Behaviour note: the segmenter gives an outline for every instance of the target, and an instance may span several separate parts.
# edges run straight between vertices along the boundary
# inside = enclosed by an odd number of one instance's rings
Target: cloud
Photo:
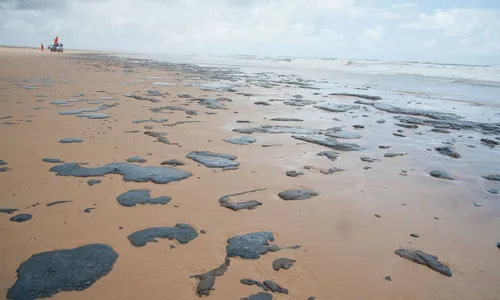
[[[277,55],[391,59],[420,60],[420,51],[427,46],[423,41],[435,39],[440,42],[431,47],[427,47],[428,55],[440,58],[445,49],[449,58],[460,60],[463,50],[473,54],[492,53],[498,49],[500,29],[498,24],[500,17],[499,11],[480,7],[466,8],[447,7],[441,2],[441,9],[427,7],[425,12],[414,2],[362,0],[138,0],[0,0],[0,44],[29,45],[39,45],[41,41],[48,43],[57,35],[67,48],[95,49],[130,52],[154,52]],[[460,49],[453,49],[448,45],[460,45]],[[373,42],[381,39],[385,40],[383,44]],[[359,47],[361,43],[370,48]],[[473,37],[477,42],[468,42]]]
[[[456,21],[454,16],[451,12],[443,11],[437,8],[434,13],[428,16],[426,13],[421,13],[416,21],[402,24],[402,28],[415,29],[443,29],[448,27],[452,25]]]
[[[476,45],[480,43],[478,39],[474,38],[462,38],[458,40],[458,44],[461,45]]]
[[[418,4],[414,2],[402,2],[404,3],[399,3],[391,5],[390,7],[394,9],[401,9],[410,8],[418,6]]]
[[[424,40],[423,43],[425,47],[432,47],[436,45],[437,41],[436,39],[427,39],[429,40]]]
[[[355,15],[362,15],[365,11],[365,7],[360,5],[356,5],[355,0],[316,0],[317,5],[319,9],[325,9],[332,12],[340,12],[344,14]],[[314,7],[314,0],[309,2],[303,1],[303,3],[307,5],[306,3],[313,4]]]
[[[453,16],[455,21],[445,28],[445,35],[451,37],[482,36],[492,38],[497,38],[500,33],[500,12],[474,9],[456,9],[449,11]]]
[[[283,48],[294,40],[320,40],[323,36],[326,43],[332,32],[338,32],[337,24],[324,25],[320,19],[336,18],[340,24],[342,16],[355,14],[358,10],[354,8],[354,0],[326,0],[306,1],[302,0],[248,1],[215,0],[211,1],[191,0],[173,0],[167,1],[149,0],[139,6],[136,1],[129,0],[81,1],[67,1],[65,13],[58,13],[58,18],[51,19],[48,14],[31,16],[18,10],[8,14],[4,20],[0,22],[0,26],[7,27],[12,31],[14,22],[19,34],[26,36],[28,28],[35,28],[39,33],[36,37],[59,34],[62,40],[67,40],[66,44],[80,47],[91,44],[108,49],[114,47],[118,49],[125,46],[131,50],[141,51],[142,49],[173,50],[183,51],[187,49],[198,50],[202,44],[205,50],[214,52],[215,44],[222,43],[227,50],[240,50],[238,45],[264,43],[275,44],[281,42]],[[45,7],[40,4],[31,8],[40,10],[55,9],[53,5]],[[52,22],[49,27],[45,24],[48,17]]]
[[[365,31],[365,35],[368,39],[373,40],[377,40],[381,38],[383,34],[384,28],[383,26],[379,25],[377,27],[373,29],[369,29]]]
[[[389,9],[373,9],[372,11],[373,15],[377,17],[378,19],[387,20],[397,20],[403,18],[403,16],[401,13],[395,12]]]
[[[475,53],[479,55],[498,55],[500,48],[500,10],[474,9],[455,9],[445,10],[436,9],[433,13],[428,15],[424,13],[420,14],[417,20],[410,22],[401,24],[401,28],[415,31],[422,30],[432,30],[440,33],[440,38],[446,41],[447,46],[453,45],[456,46],[456,53],[467,53],[472,56]]]
[[[68,3],[67,0],[1,0],[0,3],[5,3],[5,9],[26,10],[38,10],[55,9],[59,9],[66,8]]]

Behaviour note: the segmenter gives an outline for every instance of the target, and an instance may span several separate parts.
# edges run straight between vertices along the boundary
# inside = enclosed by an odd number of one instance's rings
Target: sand
[[[1,173],[0,208],[19,208],[12,215],[0,213],[0,289],[4,294],[16,281],[16,269],[33,254],[60,249],[71,249],[88,244],[102,243],[111,246],[119,255],[111,271],[84,291],[58,292],[53,299],[197,299],[196,288],[199,281],[189,276],[215,269],[224,262],[228,237],[269,229],[274,235],[276,245],[302,247],[267,253],[257,260],[232,259],[226,274],[218,277],[208,299],[239,299],[262,291],[259,287],[240,284],[240,279],[272,280],[290,291],[288,295],[275,293],[273,299],[380,299],[495,299],[500,293],[500,251],[496,245],[500,238],[500,197],[486,191],[499,185],[480,176],[500,173],[498,147],[494,150],[479,143],[481,137],[496,138],[473,131],[454,131],[447,135],[431,132],[429,125],[413,130],[394,126],[393,114],[371,108],[333,113],[308,106],[299,109],[275,101],[269,106],[253,105],[257,101],[266,101],[272,98],[290,99],[295,93],[316,101],[331,100],[338,104],[352,104],[357,98],[312,96],[313,90],[282,86],[270,89],[251,86],[239,92],[254,93],[251,97],[231,92],[203,91],[190,83],[207,83],[206,77],[147,65],[132,65],[126,61],[108,61],[71,58],[82,54],[68,51],[62,54],[26,49],[1,49],[0,56],[0,117],[13,116],[0,121],[0,158],[9,169]],[[175,167],[193,173],[188,179],[166,184],[147,182],[127,182],[118,174],[89,178],[58,176],[49,169],[58,164],[43,162],[42,158],[57,158],[67,162],[88,163],[87,167],[122,162],[135,155],[147,160],[139,166],[157,166],[169,159],[180,159],[186,165]],[[361,134],[363,138],[340,141],[359,144],[367,150],[340,153],[335,162],[316,154],[329,148],[294,139],[288,134],[253,133],[256,143],[235,146],[222,140],[244,136],[231,129],[267,125],[299,126],[316,129],[345,126],[344,130]],[[161,238],[142,247],[134,247],[126,237],[134,232],[151,227],[171,227],[183,222],[206,232],[186,244]],[[400,248],[418,249],[435,255],[454,272],[451,278],[400,257],[393,252]],[[235,171],[208,168],[186,157],[189,152],[200,150],[235,155],[240,165]],[[173,199],[165,205],[121,206],[115,199],[128,190],[150,189],[152,198],[168,196]],[[83,99],[118,105],[94,113],[109,114],[109,118],[96,119],[58,114],[63,111],[100,106],[87,101],[69,102],[60,107],[49,102],[65,99]],[[257,189],[264,190],[230,198],[232,202],[255,200],[263,204],[253,209],[236,211],[220,206],[218,199],[223,196]],[[287,189],[310,189],[320,194],[307,200],[283,201],[277,194]],[[221,101],[226,109],[212,109],[176,95],[209,98],[229,97],[233,102]],[[453,138],[462,158],[449,158],[432,149]],[[296,261],[289,270],[273,271],[273,260],[285,257]],[[149,109],[169,105],[198,111],[196,116],[180,110],[154,113]],[[457,179],[452,181],[431,177],[429,171],[443,168]],[[21,223],[9,221],[17,213],[32,213],[32,220]],[[168,145],[142,132],[167,132]],[[122,96],[130,93],[156,98],[157,103]],[[304,122],[278,122],[268,120],[277,117],[300,118]],[[326,175],[317,170],[333,167],[347,170]],[[132,120],[167,119],[166,123],[136,123]],[[82,143],[59,144],[63,138],[82,138]],[[300,170],[305,174],[294,178],[285,175],[288,170]],[[156,90],[170,95],[148,96],[146,90]],[[385,152],[407,153],[393,158],[384,157]],[[372,163],[362,162],[360,156],[380,159]],[[101,179],[101,183],[89,187],[88,179]],[[392,136],[399,129],[403,129],[406,138]],[[46,207],[48,203],[66,200],[72,202]],[[172,126],[163,126],[183,121],[198,121]],[[389,150],[378,149],[378,145],[391,145]],[[363,124],[365,129],[353,129],[354,124]],[[120,100],[98,100],[109,96]],[[236,120],[250,120],[250,125]],[[263,147],[267,143],[281,146]],[[96,208],[85,214],[85,208]]]

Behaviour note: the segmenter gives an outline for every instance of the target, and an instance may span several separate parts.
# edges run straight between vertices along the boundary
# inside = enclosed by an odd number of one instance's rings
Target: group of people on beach
[[[54,45],[58,45],[59,43],[59,39],[57,35],[54,40]],[[41,43],[41,51],[44,51],[44,45],[45,44]]]

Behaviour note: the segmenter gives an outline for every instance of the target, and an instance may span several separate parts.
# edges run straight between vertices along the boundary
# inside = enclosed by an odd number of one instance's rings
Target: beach
[[[198,299],[201,291],[206,299],[240,299],[266,291],[258,285],[241,284],[240,280],[272,281],[288,292],[267,291],[275,299],[497,299],[500,292],[500,251],[496,244],[500,241],[500,182],[494,178],[500,175],[500,107],[491,94],[477,94],[482,85],[466,85],[418,78],[429,90],[420,93],[413,82],[407,86],[369,74],[359,75],[322,72],[316,79],[305,78],[289,70],[279,73],[259,69],[253,73],[244,68],[175,63],[80,52],[49,53],[30,49],[0,48],[0,159],[5,170],[1,172],[0,208],[17,210],[0,214],[0,228],[3,238],[0,247],[0,287],[4,295],[23,295],[16,270],[34,254],[97,244],[107,246],[116,259],[101,258],[111,266],[75,289],[71,280],[53,294],[53,299]],[[418,250],[437,256],[440,263],[454,274],[450,277],[394,253],[397,249]],[[280,257],[295,260],[289,269],[273,270],[273,262]],[[169,228],[166,239],[149,230],[145,241],[137,232],[152,228]],[[227,239],[253,233],[265,233],[243,241],[241,245],[232,245]],[[125,193],[138,190],[150,190],[149,200]],[[9,219],[19,214],[30,214],[32,219],[19,222]],[[288,189],[306,199],[283,199]],[[230,262],[223,272],[209,272],[226,263],[226,256]],[[79,163],[83,171],[67,163]],[[198,282],[209,284],[204,291]],[[138,235],[144,243],[133,242]]]

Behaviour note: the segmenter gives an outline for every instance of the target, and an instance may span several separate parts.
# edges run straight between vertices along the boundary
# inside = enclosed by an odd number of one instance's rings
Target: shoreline
[[[269,74],[255,75],[228,69],[206,68],[189,65],[113,59],[100,54],[98,59],[72,58],[70,54],[51,56],[40,53],[26,54],[21,51],[15,58],[0,52],[1,70],[1,119],[0,132],[5,138],[0,145],[0,154],[9,170],[3,173],[0,208],[15,208],[34,217],[20,224],[9,220],[13,215],[0,214],[0,226],[6,241],[0,248],[2,272],[0,279],[2,290],[6,291],[16,282],[16,268],[33,254],[59,249],[72,249],[86,244],[103,243],[112,247],[119,256],[111,271],[85,290],[56,293],[54,299],[160,299],[167,293],[173,299],[198,299],[196,292],[198,280],[189,276],[210,271],[224,263],[228,238],[251,232],[271,231],[275,239],[273,244],[283,247],[301,245],[300,249],[287,249],[262,255],[260,259],[233,258],[224,275],[216,277],[209,299],[237,299],[261,292],[261,288],[241,284],[239,279],[272,280],[289,290],[289,295],[273,293],[273,299],[306,299],[314,295],[318,299],[478,299],[497,296],[500,271],[493,267],[500,262],[497,248],[500,207],[497,196],[486,191],[499,185],[480,176],[500,173],[500,168],[490,163],[499,160],[498,146],[490,148],[481,143],[481,138],[494,139],[499,136],[462,129],[447,129],[449,133],[432,132],[432,126],[422,125],[415,129],[396,126],[395,114],[357,102],[359,97],[329,95],[329,89],[315,89],[322,82],[308,81],[297,76]],[[177,159],[186,164],[175,168],[193,174],[189,178],[166,184],[124,181],[123,175],[115,174],[86,178],[57,175],[49,169],[59,164],[43,163],[42,158],[58,158],[66,162],[90,163],[85,168],[121,162],[136,155],[147,161],[136,166],[159,166],[168,159]],[[337,140],[346,143],[355,143],[366,149],[361,151],[336,150],[292,138],[290,133],[277,134],[258,132],[245,134],[233,131],[264,125],[298,127],[325,133],[328,128],[341,127],[344,133],[362,137]],[[132,233],[155,226],[173,226],[177,223],[189,223],[200,235],[186,244],[161,238],[142,247],[134,247],[127,238]],[[454,277],[450,278],[393,254],[399,248],[420,249],[439,256],[440,261],[451,268]],[[233,155],[240,164],[235,171],[208,168],[187,157],[191,152],[203,150]],[[423,100],[372,89],[356,92],[384,98],[370,102],[438,110]],[[150,189],[152,198],[167,196],[173,199],[166,204],[121,206],[116,199],[121,194],[134,189]],[[256,189],[266,190],[230,198],[233,203],[255,200],[263,203],[254,209],[234,211],[219,204],[220,197]],[[286,189],[312,189],[320,195],[301,201],[285,201],[277,195]],[[92,119],[59,113],[83,108],[99,108],[89,113],[108,114],[106,119]],[[273,271],[272,262],[281,256],[297,260],[289,270]],[[459,110],[439,102],[438,111],[462,116],[467,104],[456,104]],[[256,142],[246,145],[235,145],[222,140],[241,136],[254,137]],[[431,177],[429,171],[443,168],[456,178],[452,181]],[[434,147],[451,146],[462,156],[457,159],[442,155]],[[168,144],[145,132],[167,133]],[[83,138],[82,143],[60,144],[62,138]],[[317,154],[323,151],[337,152],[335,160]],[[326,175],[322,172],[335,167],[346,170]],[[305,174],[297,177],[285,176],[291,169]],[[339,113],[313,107],[327,104]],[[295,118],[303,121],[273,121],[272,118]],[[87,184],[89,178],[103,181],[93,187]],[[74,201],[49,207],[49,203],[62,200]],[[351,92],[348,88],[334,88],[338,93]],[[405,154],[386,158],[387,153]],[[362,157],[372,158],[374,162],[362,161]]]

